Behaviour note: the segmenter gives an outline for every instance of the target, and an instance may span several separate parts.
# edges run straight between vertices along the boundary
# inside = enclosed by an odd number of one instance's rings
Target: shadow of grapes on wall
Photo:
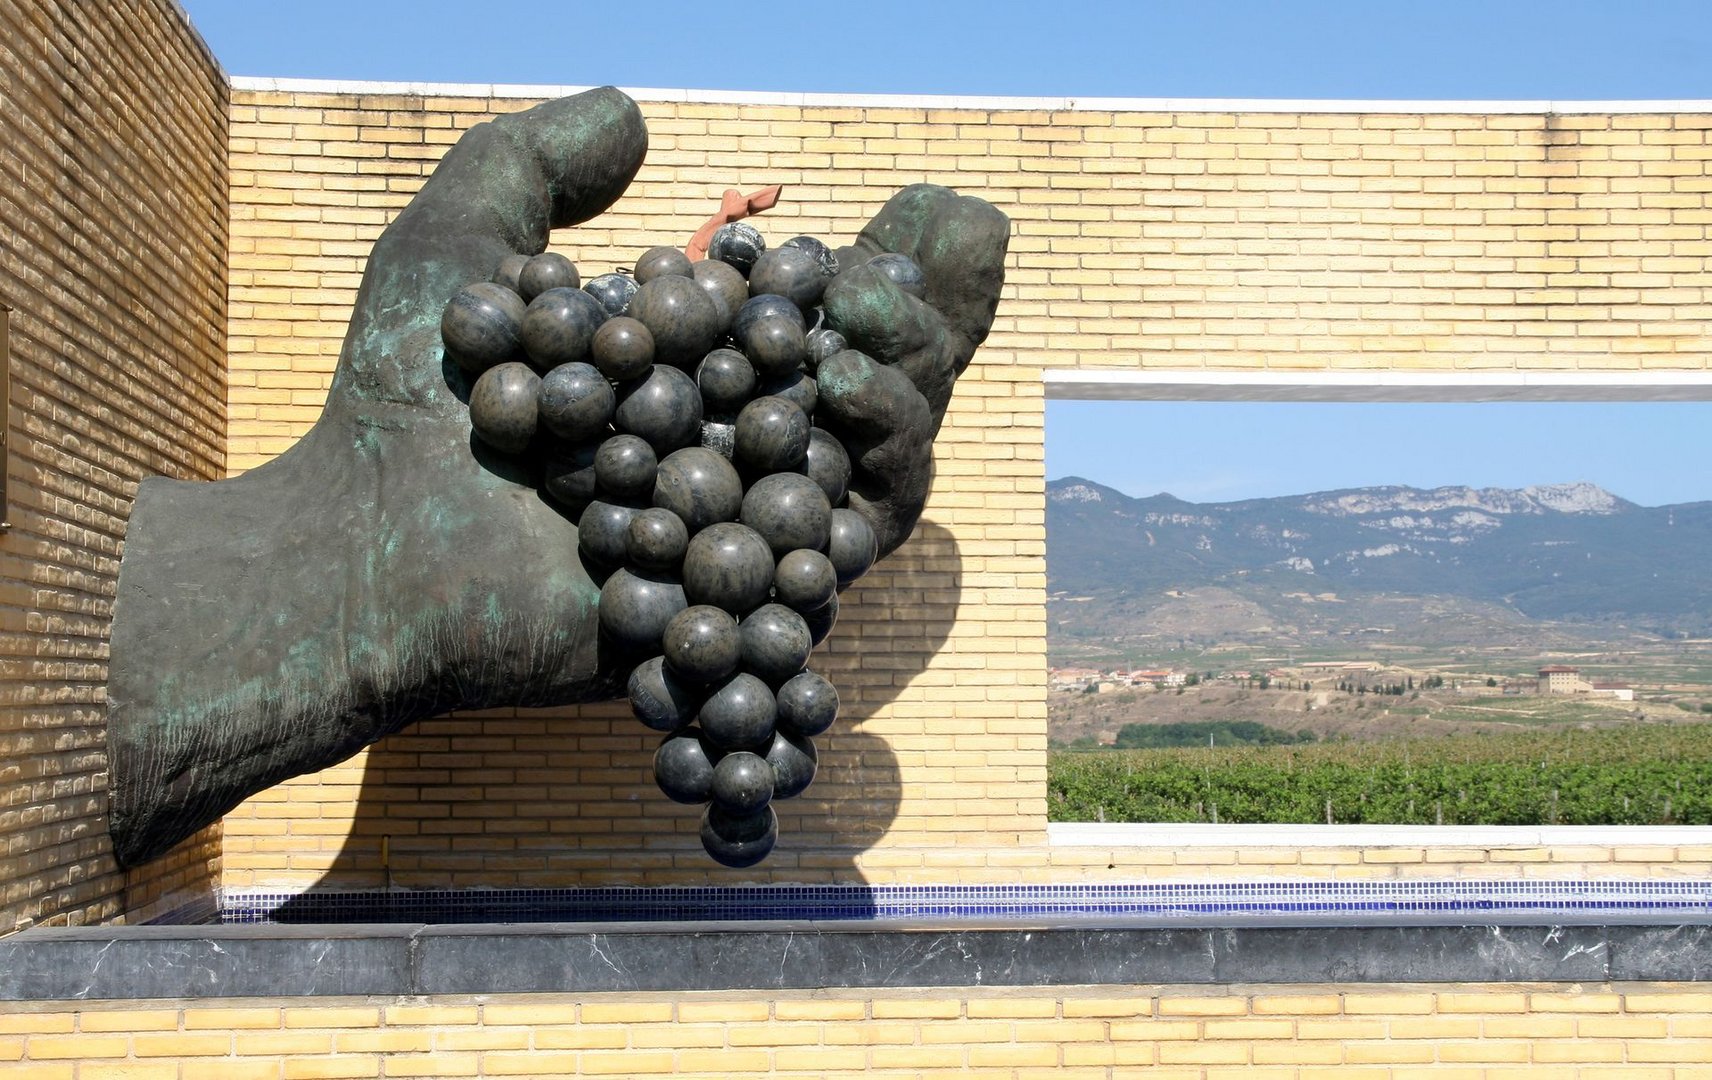
[[[419,722],[373,745],[366,754],[354,809],[331,862],[306,895],[342,892],[787,884],[865,885],[859,858],[883,841],[899,815],[904,790],[896,752],[872,726],[926,668],[949,636],[960,606],[961,556],[950,531],[924,518],[906,544],[843,594],[838,622],[809,663],[840,691],[839,720],[816,741],[820,765],[813,785],[797,798],[778,801],[779,841],[769,858],[743,871],[720,867],[703,852],[699,837],[701,807],[672,803],[655,787],[649,766],[660,737],[634,719],[625,700],[554,709],[512,709],[450,714]],[[278,910],[281,921],[310,917],[314,900],[296,900]]]

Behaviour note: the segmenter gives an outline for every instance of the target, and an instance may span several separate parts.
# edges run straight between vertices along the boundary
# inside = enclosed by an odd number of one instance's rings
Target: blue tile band
[[[216,919],[204,912],[169,913],[154,922],[392,923],[644,922],[786,920],[1036,919],[1045,918],[1261,916],[1412,915],[1497,915],[1531,913],[1712,915],[1712,880],[1597,880],[1499,881],[1448,880],[1348,882],[1294,881],[1029,885],[904,885],[628,887],[322,892],[227,891]]]

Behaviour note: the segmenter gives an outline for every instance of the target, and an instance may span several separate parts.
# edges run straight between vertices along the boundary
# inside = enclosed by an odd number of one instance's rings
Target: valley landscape
[[[1165,494],[1139,499],[1080,477],[1047,484],[1049,729],[1054,746],[1127,758],[1124,785],[1167,774],[1188,754],[1206,789],[1162,808],[1132,790],[1152,820],[1299,820],[1310,805],[1313,819],[1363,820],[1377,761],[1412,760],[1417,780],[1436,758],[1538,760],[1531,797],[1500,800],[1508,809],[1472,808],[1463,776],[1449,818],[1496,823],[1684,818],[1694,800],[1660,790],[1601,796],[1589,808],[1554,775],[1551,760],[1573,771],[1597,758],[1611,767],[1667,752],[1678,765],[1712,766],[1712,569],[1712,502],[1644,508],[1590,484],[1557,484],[1515,489],[1373,487],[1224,503],[1189,503]],[[1350,781],[1362,795],[1340,813],[1332,798],[1283,791],[1307,780],[1309,761],[1365,760],[1369,779]],[[1293,808],[1264,810],[1225,790],[1223,817],[1214,809],[1215,772],[1239,762]],[[1067,795],[1065,771],[1101,768],[1065,753],[1054,771],[1053,812],[1064,819],[1104,818],[1104,802]],[[1445,798],[1418,793],[1390,811],[1397,820],[1446,821]],[[1499,769],[1477,774],[1476,785],[1514,785]]]

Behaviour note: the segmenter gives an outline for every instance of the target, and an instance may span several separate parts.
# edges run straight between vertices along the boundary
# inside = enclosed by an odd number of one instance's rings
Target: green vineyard
[[[1582,731],[1551,731],[1407,741],[1149,750],[1053,750],[1048,761],[1049,814],[1052,821],[1515,825],[1712,824],[1712,723]]]

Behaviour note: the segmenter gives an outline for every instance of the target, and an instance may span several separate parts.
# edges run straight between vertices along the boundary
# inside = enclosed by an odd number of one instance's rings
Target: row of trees
[[[1370,693],[1395,696],[1400,696],[1420,690],[1442,689],[1446,684],[1442,675],[1431,675],[1422,680],[1418,687],[1413,676],[1409,676],[1403,683],[1381,683],[1370,688],[1365,681],[1341,680],[1336,684],[1336,689],[1344,692],[1360,694]],[[1492,686],[1498,685],[1495,679],[1489,679],[1487,685]]]

